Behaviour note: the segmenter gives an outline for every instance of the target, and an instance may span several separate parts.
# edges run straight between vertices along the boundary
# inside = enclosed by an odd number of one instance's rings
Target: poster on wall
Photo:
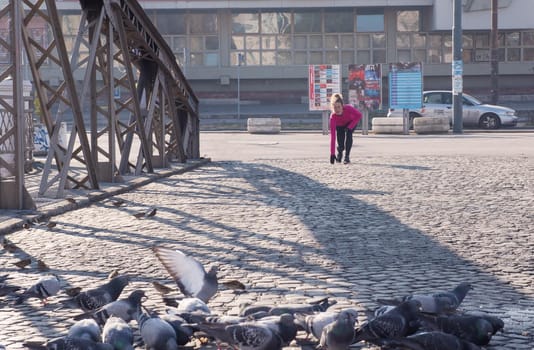
[[[369,64],[359,65],[353,64],[349,66],[348,81],[349,103],[358,108],[364,107],[370,111],[374,111],[380,108],[382,103],[382,95],[381,80],[382,82],[381,68],[381,64]]]
[[[389,90],[390,108],[399,109],[416,109],[422,107],[423,74],[421,62],[411,62],[407,63],[391,63],[389,66]]]
[[[340,65],[309,65],[309,111],[321,111],[330,110],[330,98],[332,94],[341,92],[341,78]]]

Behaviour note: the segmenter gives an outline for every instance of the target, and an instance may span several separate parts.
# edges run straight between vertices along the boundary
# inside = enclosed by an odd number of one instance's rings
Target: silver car
[[[476,126],[486,129],[497,129],[502,126],[516,126],[518,119],[515,110],[507,107],[485,104],[474,97],[464,93],[462,95],[463,126]],[[413,119],[422,116],[426,117],[447,116],[452,126],[453,118],[452,91],[425,91],[423,94],[423,105],[421,109],[413,110],[409,110],[410,128],[413,124]],[[387,117],[402,117],[403,109],[389,109]]]

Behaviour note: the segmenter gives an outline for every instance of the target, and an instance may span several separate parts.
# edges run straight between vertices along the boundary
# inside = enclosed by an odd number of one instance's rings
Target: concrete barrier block
[[[372,131],[376,134],[403,134],[403,117],[376,117],[372,119]]]
[[[280,133],[281,129],[281,118],[247,118],[247,131],[252,134],[273,134]]]
[[[443,117],[423,117],[415,118],[413,122],[414,128],[414,132],[418,134],[441,133],[446,133],[450,130],[449,118],[445,116]]]

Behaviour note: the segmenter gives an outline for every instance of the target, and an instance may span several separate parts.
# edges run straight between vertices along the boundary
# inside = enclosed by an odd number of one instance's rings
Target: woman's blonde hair
[[[342,105],[344,104],[343,99],[343,97],[341,93],[336,93],[332,94],[330,101],[331,106],[333,107],[335,103],[341,103]]]

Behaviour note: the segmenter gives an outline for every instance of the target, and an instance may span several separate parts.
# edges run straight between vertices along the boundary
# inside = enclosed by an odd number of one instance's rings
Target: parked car
[[[462,93],[463,126],[477,126],[484,129],[497,129],[503,126],[516,126],[518,119],[515,110],[507,107],[485,104],[469,94]],[[451,91],[425,91],[423,94],[423,105],[421,109],[409,110],[410,127],[413,127],[413,119],[421,116],[428,117],[447,116],[452,126],[453,121],[453,97]],[[387,117],[402,117],[403,113],[402,109],[389,109]]]

